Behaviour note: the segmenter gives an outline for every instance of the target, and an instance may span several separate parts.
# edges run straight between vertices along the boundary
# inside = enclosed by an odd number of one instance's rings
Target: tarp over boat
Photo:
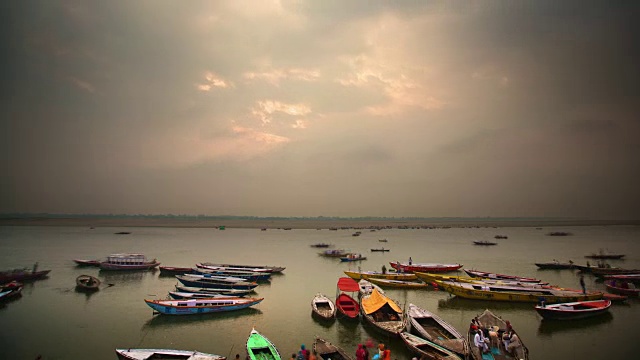
[[[367,315],[372,313],[383,307],[385,304],[389,304],[391,308],[399,313],[403,312],[400,308],[395,302],[388,298],[382,295],[374,288],[370,296],[362,298],[361,303],[362,308]]]
[[[357,282],[351,278],[349,277],[343,277],[339,278],[337,286],[342,291],[353,292],[357,292],[361,289],[360,288]]]

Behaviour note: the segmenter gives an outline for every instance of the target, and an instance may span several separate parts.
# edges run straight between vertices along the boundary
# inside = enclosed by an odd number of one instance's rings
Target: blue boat
[[[253,306],[261,302],[264,298],[247,298],[228,297],[224,298],[210,298],[200,299],[178,300],[150,300],[144,299],[145,303],[155,311],[162,314],[171,315],[190,315],[239,310]]]
[[[367,258],[361,254],[350,253],[343,257],[340,257],[340,260],[343,262],[359,261],[366,260]]]
[[[214,276],[231,277],[235,277],[245,279],[245,281],[253,282],[262,281],[268,281],[271,277],[271,273],[263,273],[240,271],[211,270],[204,268],[196,268],[191,269],[193,273],[202,275],[209,274]]]
[[[176,277],[183,285],[190,287],[208,288],[227,289],[237,289],[252,290],[259,285],[255,282],[247,282],[242,279],[235,281],[225,280],[220,277],[215,277],[208,275],[176,275]]]

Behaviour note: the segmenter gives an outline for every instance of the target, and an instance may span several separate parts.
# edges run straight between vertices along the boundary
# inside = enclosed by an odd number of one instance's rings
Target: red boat
[[[510,275],[499,274],[479,271],[473,270],[464,269],[465,272],[471,277],[481,278],[485,278],[497,280],[507,280],[523,282],[535,283],[539,283],[542,281],[537,279],[533,278],[522,277]]]
[[[20,283],[16,281],[11,282],[4,285],[0,286],[0,300],[3,300],[13,298],[21,295],[22,287],[23,289],[23,284]]]
[[[398,271],[403,272],[425,272],[430,273],[445,272],[456,271],[464,266],[461,264],[447,264],[425,263],[410,263],[390,262],[391,266]]]
[[[14,281],[26,281],[40,279],[46,277],[51,270],[36,271],[37,265],[31,270],[23,269],[16,269],[4,271],[0,272],[0,284],[8,283]]]
[[[546,305],[544,304],[536,306],[535,310],[545,319],[565,320],[566,319],[579,319],[599,315],[607,312],[611,304],[611,300],[595,300],[591,301],[584,301]]]
[[[605,281],[605,285],[608,291],[612,293],[623,295],[630,297],[639,297],[640,291],[632,282],[623,280],[618,280],[614,279]]]
[[[360,306],[358,302],[351,296],[344,292],[359,292],[360,288],[357,282],[351,278],[347,277],[339,278],[337,286],[340,293],[336,298],[335,304],[337,309],[339,313],[350,319],[357,319],[359,315],[360,310]]]

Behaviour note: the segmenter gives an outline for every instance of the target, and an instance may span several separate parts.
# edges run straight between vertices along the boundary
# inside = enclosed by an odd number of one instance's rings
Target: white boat
[[[318,292],[314,297],[311,304],[313,313],[317,316],[323,319],[328,320],[335,318],[336,312],[336,307],[333,301],[326,296]]]
[[[148,360],[161,359],[184,360],[225,360],[227,357],[219,355],[204,353],[196,351],[179,350],[165,349],[115,349],[117,355],[120,360]]]

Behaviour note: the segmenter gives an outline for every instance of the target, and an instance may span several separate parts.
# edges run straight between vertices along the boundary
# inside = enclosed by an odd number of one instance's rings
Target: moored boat
[[[319,248],[327,248],[333,246],[332,244],[326,243],[318,243],[310,245],[310,247]]]
[[[639,297],[640,293],[640,288],[636,287],[632,281],[613,279],[605,281],[605,285],[607,289],[607,291],[612,293],[626,296],[631,297]]]
[[[159,266],[160,262],[155,259],[148,261],[145,255],[141,254],[127,253],[109,255],[105,261],[100,262],[100,270],[119,271],[146,270],[154,269]]]
[[[257,331],[253,328],[247,340],[246,345],[247,355],[249,359],[254,360],[281,360],[280,354],[275,346],[268,338]]]
[[[118,359],[123,360],[160,360],[164,359],[181,360],[225,360],[226,357],[219,355],[204,353],[196,351],[186,350],[160,349],[130,349],[115,349]]]
[[[210,313],[239,310],[256,305],[261,302],[263,298],[220,297],[222,298],[211,298],[180,300],[144,300],[146,304],[156,312],[167,315],[188,315]]]
[[[399,334],[401,338],[410,350],[422,359],[437,360],[460,360],[461,358],[453,352],[430,341],[405,331],[404,331]]]
[[[373,271],[344,271],[345,274],[355,280],[375,278],[383,279],[404,280],[416,280],[417,276],[413,273],[385,273]]]
[[[372,252],[389,252],[390,250],[391,249],[379,248],[374,248],[370,249],[371,251]]]
[[[399,288],[424,289],[423,288],[428,288],[428,284],[421,281],[409,281],[389,279],[371,278],[367,280],[372,283],[382,287]]]
[[[14,281],[22,282],[27,281],[36,280],[44,278],[49,274],[51,270],[45,270],[37,271],[38,264],[36,263],[31,270],[26,268],[18,269],[13,269],[4,271],[0,271],[0,284],[8,283]]]
[[[23,284],[17,281],[13,281],[0,286],[0,301],[18,297],[21,296],[21,292],[23,288]]]
[[[509,280],[521,282],[530,282],[539,283],[542,281],[537,279],[517,276],[493,273],[480,271],[467,269],[463,269],[469,276],[479,278],[486,278],[496,280],[496,279],[505,280]]]
[[[543,304],[535,306],[535,310],[545,319],[563,320],[572,319],[580,319],[599,315],[607,312],[611,305],[611,300],[594,300],[592,301],[584,301],[565,303],[549,304],[551,305]]]
[[[173,299],[177,300],[192,299],[216,298],[238,297],[239,296],[231,295],[216,294],[206,293],[201,293],[183,292],[169,291],[169,296]]]
[[[165,276],[170,276],[188,274],[193,274],[194,272],[192,268],[190,267],[177,267],[163,266],[159,266],[160,274],[160,275]]]
[[[342,257],[340,257],[340,259],[342,262],[346,262],[359,261],[366,260],[367,258],[361,254],[357,253],[349,253]]]
[[[323,294],[317,293],[312,300],[311,304],[312,308],[312,313],[316,316],[324,320],[330,320],[335,318],[336,311],[336,307],[332,300]]]
[[[406,314],[408,319],[407,328],[408,332],[430,341],[447,349],[457,354],[462,358],[467,358],[469,355],[469,348],[468,343],[464,336],[451,325],[435,314],[414,304],[410,303]]]
[[[327,360],[352,360],[352,357],[349,356],[347,352],[338,346],[322,338],[316,337],[313,344],[313,351],[317,354],[320,359]]]
[[[98,259],[86,260],[88,259],[73,259],[73,261],[77,264],[75,265],[79,267],[88,266],[99,267],[101,261]]]
[[[404,315],[402,309],[391,299],[379,293],[375,288],[369,295],[362,296],[360,300],[360,307],[362,315],[365,321],[377,329],[388,335],[398,336],[403,330],[405,326]]]
[[[203,267],[212,269],[221,268],[226,268],[230,270],[240,270],[258,272],[263,272],[280,273],[287,268],[282,266],[264,265],[253,265],[231,264],[225,264],[205,262],[206,263],[200,263],[195,266],[199,267]]]
[[[271,277],[271,273],[265,272],[250,272],[246,271],[226,270],[216,270],[201,268],[192,268],[192,274],[204,275],[208,274],[212,276],[227,277],[231,277],[240,278],[250,282],[264,281],[268,281]]]
[[[520,336],[513,328],[509,322],[494,314],[487,309],[481,314],[474,318],[475,321],[498,336],[489,342],[489,355],[488,359],[503,360],[516,358],[515,359],[529,360],[529,351]],[[470,345],[470,351],[473,359],[478,360],[487,359],[478,348],[474,344],[474,338],[477,328],[476,324],[469,328],[468,337],[468,342]],[[505,332],[510,340],[506,349],[503,337]]]
[[[176,275],[175,277],[183,284],[189,287],[211,288],[230,289],[251,290],[258,286],[258,283],[254,282],[247,282],[243,279],[237,278],[233,280],[229,277],[216,277],[208,275],[201,275],[189,274],[187,275]]]
[[[218,294],[223,295],[240,296],[244,296],[254,291],[251,289],[230,289],[214,288],[192,287],[177,284],[175,287],[179,292],[201,293]]]
[[[337,287],[338,291],[335,303],[338,312],[344,317],[350,319],[357,319],[360,312],[360,304],[350,295],[347,293],[354,293],[359,291],[360,289],[359,285],[352,279],[348,277],[342,277],[338,279]]]
[[[359,287],[359,296],[369,295],[373,290],[374,289],[376,289],[379,293],[384,294],[384,290],[377,285],[372,283],[369,281],[365,279],[361,279],[358,283]]]
[[[349,253],[347,251],[343,249],[333,249],[331,250],[326,250],[318,254],[321,256],[330,257],[342,257]]]
[[[555,260],[551,262],[541,263],[535,263],[536,266],[540,269],[570,269],[574,268],[574,266],[573,262],[562,263]]]
[[[76,289],[83,291],[98,291],[100,286],[101,282],[98,278],[88,275],[79,275],[76,279]]]
[[[484,241],[473,241],[474,245],[489,246],[493,245],[497,245],[497,243],[496,242]]]
[[[410,263],[390,262],[390,265],[395,269],[399,271],[408,272],[447,272],[456,271],[464,266],[461,264],[449,264],[427,263]]]

